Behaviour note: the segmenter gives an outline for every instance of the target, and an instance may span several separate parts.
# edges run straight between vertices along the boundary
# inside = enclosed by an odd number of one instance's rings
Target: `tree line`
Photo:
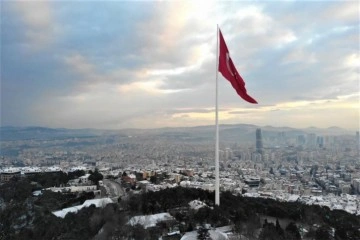
[[[348,239],[360,239],[360,221],[359,217],[340,210],[332,211],[328,208],[315,205],[309,206],[296,202],[279,202],[271,199],[251,198],[235,195],[230,192],[221,192],[221,206],[214,205],[214,193],[205,190],[179,187],[166,189],[155,192],[147,192],[140,194],[133,194],[130,190],[128,198],[101,208],[90,207],[81,209],[78,213],[69,213],[63,218],[56,217],[50,212],[62,208],[80,204],[85,200],[94,197],[85,193],[76,195],[46,192],[39,196],[33,196],[32,192],[36,187],[30,179],[19,179],[0,185],[0,239],[141,239],[156,239],[175,229],[179,230],[182,235],[188,231],[198,231],[199,238],[208,237],[207,230],[202,226],[209,225],[213,227],[231,225],[235,234],[245,236],[249,239],[314,239],[318,240],[325,239],[343,240]],[[131,226],[126,223],[131,217],[140,215],[161,213],[162,212],[169,212],[175,220],[159,223],[153,227],[145,229],[140,225]],[[267,216],[279,219],[289,219],[289,224],[282,228],[277,220],[275,224],[266,220],[262,221],[260,216]],[[209,206],[197,210],[191,209],[188,204],[193,200],[200,200]],[[301,232],[301,225],[308,225],[308,233]]]

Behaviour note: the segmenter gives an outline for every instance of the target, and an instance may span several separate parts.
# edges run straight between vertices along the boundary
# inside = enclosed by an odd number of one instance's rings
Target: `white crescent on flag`
[[[231,69],[230,66],[230,62],[229,64],[230,57],[228,51],[226,54],[226,65],[228,70],[233,77],[234,75],[234,74]]]

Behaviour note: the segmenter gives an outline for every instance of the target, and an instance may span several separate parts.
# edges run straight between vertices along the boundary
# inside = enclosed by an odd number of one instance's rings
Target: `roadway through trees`
[[[108,195],[112,198],[117,197],[123,197],[125,196],[125,192],[120,183],[117,182],[113,180],[108,179],[104,179],[103,182]]]

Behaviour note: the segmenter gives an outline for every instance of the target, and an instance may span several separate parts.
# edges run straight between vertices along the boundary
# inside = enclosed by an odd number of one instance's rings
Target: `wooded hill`
[[[66,195],[59,193],[46,192],[39,196],[33,196],[32,192],[37,185],[31,184],[30,179],[14,180],[0,186],[0,239],[77,239],[157,239],[161,236],[165,236],[170,231],[179,230],[180,234],[170,239],[178,239],[186,232],[198,229],[198,239],[207,235],[204,226],[218,227],[223,226],[231,226],[235,237],[243,239],[319,239],[356,240],[360,239],[360,217],[339,210],[331,211],[328,207],[309,206],[296,202],[278,202],[270,199],[250,198],[236,196],[229,192],[221,192],[221,206],[214,206],[214,193],[198,189],[192,189],[179,187],[166,189],[161,191],[136,194],[130,192],[126,200],[119,199],[118,203],[110,204],[103,208],[96,208],[92,206],[81,210],[77,213],[68,213],[64,219],[56,217],[50,212],[65,207],[82,204],[86,199],[93,198],[92,194]],[[159,213],[168,211],[176,220],[159,223],[154,227],[144,229],[141,225],[131,226],[127,224],[129,219],[134,216]],[[200,200],[209,206],[196,210],[189,208],[189,202],[193,200]],[[287,223],[284,227],[280,224],[284,219]],[[269,221],[276,218],[276,222]]]

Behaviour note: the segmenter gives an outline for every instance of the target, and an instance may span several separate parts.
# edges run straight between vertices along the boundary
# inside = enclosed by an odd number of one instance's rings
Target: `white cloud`
[[[341,22],[358,21],[359,19],[359,3],[356,1],[340,1],[338,2],[336,1],[327,8],[323,12],[319,14],[319,19],[322,19],[326,21],[337,21]]]
[[[230,33],[227,36],[230,40],[238,35],[237,39],[241,38],[241,45],[255,49],[262,48],[270,46],[281,47],[297,40],[297,35],[282,22],[277,20],[276,20],[264,12],[264,7],[257,5],[251,5],[240,9],[237,11],[233,18],[227,19],[226,24],[232,27],[226,32]]]
[[[360,103],[352,96],[358,89],[359,63],[357,26],[353,26],[354,16],[353,4],[323,3],[315,10],[320,13],[316,16],[308,13],[314,3],[278,3],[231,1],[162,1],[149,4],[151,10],[142,16],[126,12],[120,14],[126,21],[119,21],[118,15],[108,12],[105,22],[88,16],[77,16],[78,12],[87,13],[82,7],[92,3],[100,10],[104,3],[92,2],[76,5],[79,9],[73,7],[70,19],[61,19],[61,15],[51,2],[15,2],[18,15],[27,26],[26,35],[30,44],[52,50],[43,54],[56,54],[66,75],[57,76],[57,66],[53,64],[54,73],[47,79],[29,82],[47,87],[30,109],[34,124],[74,127],[94,127],[105,128],[182,126],[214,124],[214,114],[211,110],[214,106],[216,63],[216,23],[220,25],[234,62],[245,80],[249,94],[259,101],[260,105],[250,106],[238,97],[230,84],[219,75],[220,111],[221,123],[252,123],[262,125],[272,124],[291,125],[321,125],[325,121],[332,125],[355,126],[358,119],[354,116]],[[18,65],[18,74],[22,84],[28,79],[39,79],[45,66],[33,66],[22,73],[24,66]],[[53,38],[60,34],[59,26],[66,26],[65,36],[58,41]],[[340,116],[335,116],[333,124],[324,115],[333,116],[338,111],[344,118],[341,123]],[[338,7],[340,12],[330,15],[330,9]],[[49,55],[37,55],[48,60]],[[75,19],[76,27],[70,27]],[[129,1],[120,4],[134,4]],[[60,87],[66,85],[66,92]],[[61,2],[57,2],[56,6],[61,6]],[[292,11],[298,5],[297,12]]]
[[[355,69],[359,69],[360,65],[360,54],[358,53],[353,53],[345,57],[344,63],[345,67],[347,67]]]
[[[29,42],[30,46],[32,50],[38,50],[43,48],[55,40],[55,34],[59,34],[58,28],[53,18],[53,9],[50,1],[15,1],[11,3],[14,9],[22,20],[26,26],[25,35]]]
[[[133,82],[129,84],[127,84],[119,85],[117,88],[120,93],[130,93],[139,92],[139,91],[151,94],[156,94],[154,95],[161,94],[167,94],[176,93],[184,91],[186,91],[189,89],[162,89],[161,87],[163,84],[163,82],[159,80],[155,81],[149,81]]]
[[[309,52],[303,48],[299,47],[300,48],[295,48],[290,50],[287,55],[283,58],[282,63],[286,64],[289,63],[307,64],[308,63],[315,63],[318,61],[314,52]]]

